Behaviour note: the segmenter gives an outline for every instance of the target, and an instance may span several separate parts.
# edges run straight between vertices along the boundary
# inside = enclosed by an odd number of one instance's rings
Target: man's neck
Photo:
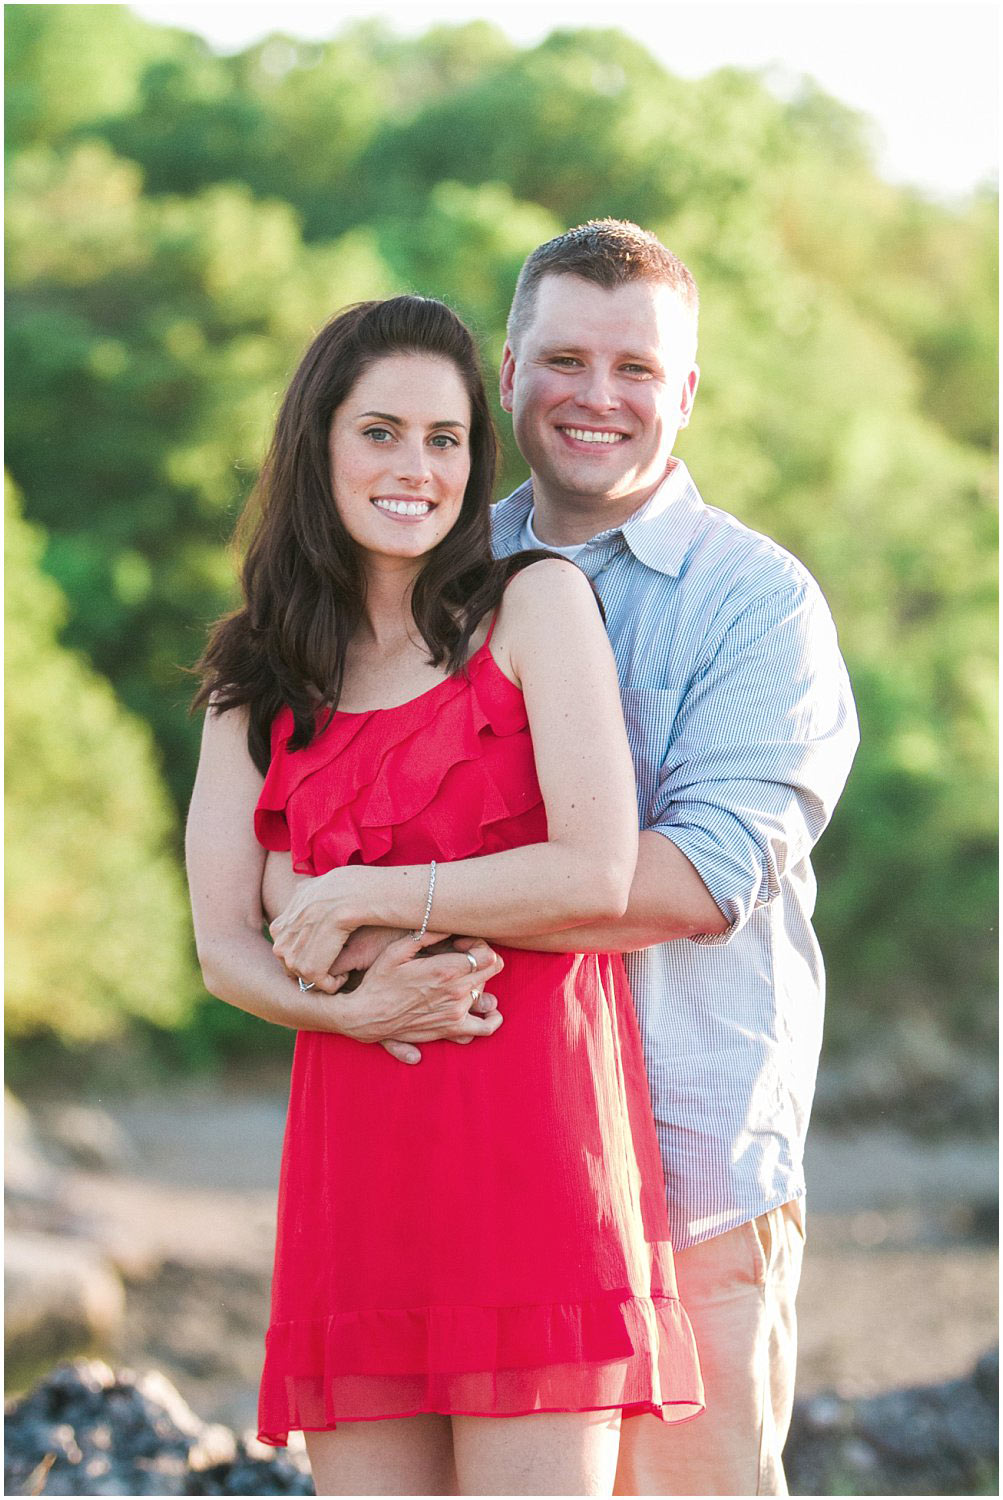
[[[620,527],[643,507],[677,465],[673,458],[658,482],[644,490],[621,497],[572,495],[561,492],[549,492],[533,474],[533,531],[542,544],[557,546],[569,546],[582,544],[599,534]]]

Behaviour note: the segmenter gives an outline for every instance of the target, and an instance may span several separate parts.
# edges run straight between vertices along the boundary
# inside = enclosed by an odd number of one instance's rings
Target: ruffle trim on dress
[[[421,815],[450,779],[455,781],[435,829],[442,858],[459,859],[483,849],[483,828],[523,815],[543,802],[535,777],[520,757],[491,754],[490,741],[526,733],[530,769],[532,764],[525,707],[521,691],[503,675],[485,645],[469,661],[466,675],[451,676],[411,701],[391,709],[336,714],[305,749],[291,753],[285,748],[293,728],[291,712],[283,708],[273,726],[273,756],[255,812],[255,834],[266,849],[291,849],[294,869],[312,875],[349,863],[376,863],[391,850],[395,831]],[[448,764],[426,754],[421,741],[432,731],[452,747]],[[341,801],[332,807],[329,778],[320,775],[336,760]],[[286,808],[296,799],[295,844],[291,841]]]
[[[339,1314],[323,1320],[274,1324],[268,1332],[259,1406],[259,1439],[273,1446],[285,1445],[290,1430],[330,1430],[340,1422],[399,1417],[423,1412],[499,1416],[545,1411],[622,1410],[626,1416],[648,1411],[668,1422],[685,1420],[703,1410],[703,1391],[692,1328],[678,1299],[635,1297],[628,1300],[497,1308],[465,1307],[377,1310]]]

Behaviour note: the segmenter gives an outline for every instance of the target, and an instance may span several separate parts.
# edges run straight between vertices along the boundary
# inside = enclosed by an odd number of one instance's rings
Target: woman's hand
[[[344,980],[331,975],[330,970],[350,937],[355,924],[347,914],[345,905],[346,879],[358,871],[336,869],[318,877],[302,879],[283,910],[270,925],[274,954],[284,965],[289,974],[330,993],[335,993]]]
[[[343,996],[339,1008],[339,1032],[362,1042],[379,1042],[401,1062],[417,1063],[421,1055],[416,1044],[447,1039],[464,1045],[478,1037],[490,1036],[502,1024],[495,997],[485,992],[484,987],[503,967],[503,960],[479,939],[457,939],[463,950],[428,955],[407,936],[388,945],[366,973],[358,989]],[[442,935],[426,933],[422,945],[439,945]]]

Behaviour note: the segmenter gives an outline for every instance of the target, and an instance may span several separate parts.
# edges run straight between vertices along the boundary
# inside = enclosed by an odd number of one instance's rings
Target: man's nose
[[[576,403],[584,408],[594,411],[608,411],[616,407],[619,403],[612,372],[605,369],[591,368],[584,371],[576,392]]]

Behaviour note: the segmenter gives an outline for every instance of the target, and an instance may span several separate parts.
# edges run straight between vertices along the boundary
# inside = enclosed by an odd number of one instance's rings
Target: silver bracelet
[[[414,930],[410,935],[412,942],[421,942],[427,930],[431,911],[436,877],[436,860],[431,860],[430,865],[429,881],[426,905],[423,919],[420,929]]]

